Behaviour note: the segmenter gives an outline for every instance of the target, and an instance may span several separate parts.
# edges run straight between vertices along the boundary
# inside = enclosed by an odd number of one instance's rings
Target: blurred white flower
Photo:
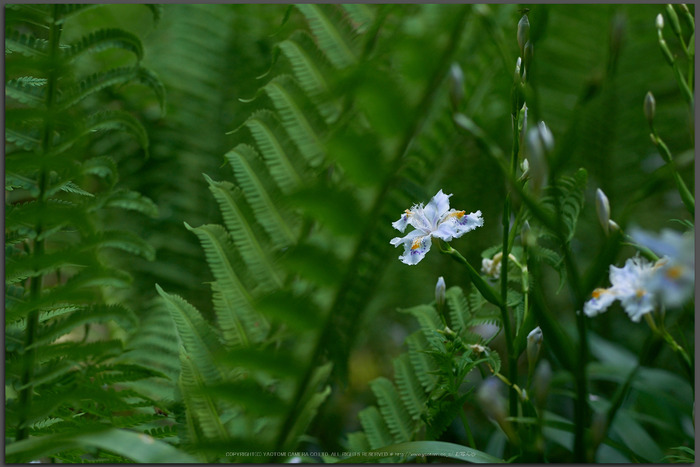
[[[594,290],[591,299],[584,304],[584,312],[587,316],[591,317],[603,312],[616,300],[620,301],[622,306],[632,321],[639,322],[644,314],[651,312],[655,308],[656,302],[655,294],[648,287],[650,277],[655,269],[653,265],[641,257],[635,257],[627,260],[623,269],[610,265],[610,279],[612,286],[606,289],[600,288]]]
[[[431,247],[433,237],[438,238],[447,242],[483,225],[483,221],[480,210],[469,214],[449,208],[449,195],[445,195],[441,189],[424,208],[422,204],[413,206],[410,210],[406,210],[399,220],[392,223],[393,227],[403,233],[408,224],[416,228],[404,237],[395,237],[389,242],[396,247],[403,244],[405,249],[403,254],[398,258],[406,264],[413,265],[421,261]]]
[[[649,280],[648,289],[660,297],[661,302],[668,307],[677,307],[682,305],[690,298],[694,296],[694,269],[695,265],[694,252],[694,237],[693,232],[682,234],[669,229],[664,229],[659,236],[654,235],[639,229],[632,229],[630,234],[636,242],[648,248],[661,257],[655,264],[655,272]]]
[[[502,252],[498,252],[492,259],[484,258],[482,260],[482,273],[495,279],[497,279],[500,277],[502,256]]]

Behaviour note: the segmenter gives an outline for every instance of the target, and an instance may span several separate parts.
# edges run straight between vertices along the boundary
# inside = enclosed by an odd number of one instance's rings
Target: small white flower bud
[[[523,51],[526,43],[529,41],[529,35],[530,27],[529,20],[527,15],[523,15],[520,20],[518,24],[517,33],[517,39],[520,50]]]
[[[599,222],[607,236],[609,233],[610,209],[609,202],[607,197],[603,191],[599,187],[596,192],[596,210]]]
[[[489,377],[482,383],[477,391],[477,399],[484,413],[495,420],[500,424],[506,421],[507,416],[505,399],[501,393],[501,389],[502,383],[495,377]]]
[[[620,231],[620,227],[619,226],[615,221],[611,220],[609,222],[609,227],[611,232],[618,231]]]
[[[441,275],[437,281],[435,291],[435,297],[438,307],[442,307],[445,302],[445,297],[446,285],[443,277]]]
[[[655,115],[655,99],[650,90],[645,96],[644,103],[644,114],[647,119],[650,126],[653,124],[653,120]]]
[[[522,61],[521,57],[518,57],[516,63],[514,75],[514,81],[515,83],[519,83],[521,79],[521,71]]]
[[[538,357],[543,339],[543,334],[541,328],[538,326],[529,333],[527,337],[527,351],[528,361],[532,363],[533,367]]]
[[[461,68],[456,62],[451,65],[449,76],[450,74],[450,97],[453,108],[457,110],[459,103],[464,99],[464,77],[463,72]]]
[[[658,30],[662,30],[664,27],[664,21],[663,16],[662,14],[658,14],[656,18],[656,27]]]
[[[547,152],[551,152],[554,147],[554,140],[553,136],[551,132],[543,120],[538,123],[538,128],[540,137],[543,143],[544,147]]]

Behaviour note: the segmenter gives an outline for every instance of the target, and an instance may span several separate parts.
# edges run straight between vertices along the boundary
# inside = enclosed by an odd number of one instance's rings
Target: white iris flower
[[[643,315],[654,310],[656,303],[656,296],[649,288],[649,280],[655,271],[656,267],[641,257],[635,257],[627,260],[623,269],[610,265],[610,279],[612,286],[606,289],[602,288],[595,289],[592,294],[592,299],[584,304],[584,313],[591,317],[603,312],[616,300],[619,300],[632,321],[639,322]]]
[[[664,305],[671,308],[681,306],[694,295],[694,268],[695,264],[694,255],[694,236],[692,232],[684,234],[665,228],[658,237],[638,229],[630,231],[631,236],[636,242],[649,248],[662,258],[656,264],[657,270],[650,279],[648,286],[651,291],[659,296]]]
[[[433,237],[449,242],[454,238],[458,238],[465,233],[483,225],[480,210],[469,214],[449,208],[449,198],[452,194],[446,195],[440,190],[425,207],[421,204],[413,206],[410,210],[406,210],[399,220],[392,223],[393,227],[403,233],[408,224],[416,228],[403,237],[395,237],[389,242],[395,246],[404,245],[404,254],[398,257],[404,264],[413,265],[421,261],[430,249]]]

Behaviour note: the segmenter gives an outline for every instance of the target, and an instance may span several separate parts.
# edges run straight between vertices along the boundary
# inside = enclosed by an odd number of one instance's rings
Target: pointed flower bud
[[[671,4],[666,4],[666,13],[670,22],[671,28],[676,35],[679,36],[681,35],[681,29],[678,16]]]
[[[437,281],[435,291],[435,297],[438,307],[442,307],[445,302],[445,297],[446,285],[443,277],[441,275]]]
[[[502,383],[495,377],[489,377],[481,384],[477,392],[477,399],[482,409],[486,415],[492,418],[500,424],[506,422],[507,413],[506,412],[506,403],[505,399],[501,393],[501,389]]]
[[[655,114],[655,99],[650,90],[645,96],[644,103],[644,113],[647,120],[651,128],[653,121]]]
[[[460,103],[464,97],[464,77],[463,72],[461,68],[456,62],[451,65],[449,76],[450,76],[450,97],[453,109],[457,109]]]
[[[609,222],[609,227],[611,232],[621,231],[619,226],[615,221],[611,220]]]
[[[546,151],[551,152],[554,147],[554,140],[551,132],[543,120],[538,123],[538,129]]]
[[[656,18],[656,27],[659,31],[663,29],[664,27],[664,21],[663,16],[662,14],[658,14]]]
[[[538,326],[529,333],[527,337],[527,353],[528,361],[534,370],[534,365],[538,357],[543,339],[543,334],[541,328]]]
[[[596,192],[596,210],[599,222],[607,236],[609,233],[610,209],[609,202],[607,197],[603,191],[599,187]]]
[[[514,74],[514,83],[518,85],[521,81],[521,74],[522,58],[518,56],[516,63]]]
[[[517,40],[521,51],[524,51],[525,44],[529,41],[530,31],[530,26],[528,17],[525,13],[521,18],[518,24],[517,33]]]

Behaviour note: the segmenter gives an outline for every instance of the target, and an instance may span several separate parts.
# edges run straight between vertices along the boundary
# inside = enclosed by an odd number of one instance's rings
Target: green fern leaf
[[[215,364],[213,355],[219,350],[220,341],[215,332],[195,308],[179,296],[166,293],[157,283],[156,290],[164,300],[174,322],[184,349],[180,351],[181,361],[188,365],[193,365],[192,360],[197,361],[197,375],[189,374],[189,378],[202,378],[207,382],[216,382],[221,380],[221,373]]]
[[[305,32],[299,31],[290,38],[281,42],[277,46],[287,58],[292,67],[292,71],[301,88],[305,91],[316,105],[319,112],[324,118],[327,123],[335,120],[340,112],[340,105],[329,97],[329,86],[326,80],[325,76],[330,74],[331,67],[311,36]]]
[[[105,111],[92,114],[79,125],[76,131],[62,137],[52,148],[51,155],[59,154],[70,148],[80,139],[87,135],[93,134],[99,131],[117,130],[126,132],[134,137],[141,147],[147,150],[149,145],[148,136],[145,129],[141,123],[129,113],[122,111]]]
[[[13,79],[6,82],[6,96],[19,102],[36,108],[40,108],[44,106],[46,102],[46,91],[44,87],[36,85],[36,81],[19,79]]]
[[[398,310],[403,313],[408,313],[414,316],[418,320],[421,329],[424,335],[429,342],[433,342],[437,337],[435,331],[440,329],[444,329],[444,325],[440,317],[433,306],[427,305],[421,305],[405,309]]]
[[[387,426],[378,409],[374,406],[371,406],[364,409],[358,413],[358,417],[361,423],[363,430],[366,435],[368,443],[372,449],[378,449],[382,447],[388,446],[394,443],[394,439],[389,431]]]
[[[116,48],[128,51],[134,53],[139,61],[143,58],[143,48],[140,40],[136,35],[120,29],[101,29],[92,32],[82,38],[61,51],[66,59],[74,59],[86,52],[97,52],[112,48]]]
[[[342,8],[346,11],[352,23],[354,29],[360,34],[366,31],[373,22],[375,15],[371,8],[366,4],[341,4]]]
[[[397,358],[393,360],[394,372],[394,378],[404,405],[414,421],[419,420],[425,409],[425,404],[427,401],[427,395],[422,386],[411,365],[410,358],[407,353],[403,353]]]
[[[279,186],[282,192],[288,193],[300,185],[304,172],[304,168],[299,166],[297,161],[301,161],[294,150],[290,140],[276,116],[270,110],[261,110],[254,113],[244,124],[249,130],[253,136],[272,177]]]
[[[258,315],[252,306],[252,298],[248,288],[242,280],[241,273],[245,271],[240,267],[242,262],[235,253],[229,236],[225,229],[218,225],[206,225],[194,228],[185,223],[185,226],[199,238],[216,281],[212,286],[214,294],[214,307],[218,323],[226,343],[232,346],[242,345],[246,346],[259,342],[264,338],[267,331],[268,325],[262,316]]]
[[[48,44],[47,40],[24,34],[17,30],[13,29],[10,29],[6,32],[5,47],[11,51],[16,52],[20,52],[26,56],[42,58],[47,57]]]
[[[399,395],[393,384],[387,378],[380,377],[370,382],[370,386],[377,399],[380,411],[396,443],[409,441],[412,437],[413,423],[412,425],[411,417],[402,403]]]
[[[469,308],[469,304],[461,288],[456,286],[454,287],[450,287],[445,294],[445,299],[449,309],[450,322],[452,329],[459,333],[464,330],[469,326],[470,318],[473,313]]]
[[[325,157],[322,143],[319,134],[324,132],[325,121],[316,113],[315,108],[306,95],[293,80],[290,76],[282,75],[273,79],[263,88],[273,103],[287,132],[311,167],[318,167]]]
[[[158,216],[158,209],[153,201],[137,192],[129,190],[115,190],[106,194],[98,196],[95,202],[91,204],[90,209],[94,210],[111,207],[135,211],[150,217],[154,218]],[[108,173],[104,172],[110,165],[100,165],[105,159],[102,159],[91,166],[89,170],[97,170],[103,173]]]
[[[275,186],[273,182],[265,179],[266,172],[263,164],[255,150],[248,145],[238,145],[225,156],[231,164],[239,186],[242,190],[258,221],[270,236],[275,247],[283,247],[295,243],[296,235],[288,215],[283,209],[281,213],[278,208],[281,198],[281,194],[275,193]]]
[[[433,358],[424,352],[429,348],[429,343],[422,332],[415,332],[406,338],[406,343],[409,349],[409,359],[414,371],[424,388],[426,392],[431,392],[435,387],[437,383],[437,377],[434,375],[438,368]]]
[[[138,66],[136,67],[130,67],[118,68],[104,72],[98,72],[86,78],[76,85],[63,96],[59,101],[59,109],[62,110],[68,109],[89,96],[109,87],[128,83],[129,81],[136,80],[149,87],[153,90],[157,98],[161,108],[161,113],[165,112],[165,93],[163,85],[154,73],[144,68]]]
[[[192,417],[197,427],[208,440],[222,440],[227,438],[227,432],[219,416],[217,404],[207,392],[208,378],[199,373],[202,368],[201,361],[198,357],[191,357],[182,349],[180,353],[181,368],[180,379],[178,383],[184,403],[187,407],[188,417]]]
[[[257,225],[249,221],[253,214],[246,214],[244,201],[241,192],[230,183],[225,181],[217,182],[204,174],[206,180],[213,195],[218,202],[225,225],[230,234],[237,249],[255,280],[265,288],[278,287],[282,285],[279,271],[272,262],[269,253],[263,245],[267,237]]]
[[[357,62],[357,56],[353,49],[352,38],[352,32],[346,21],[342,18],[339,6],[335,5],[298,4],[296,7],[305,16],[314,35],[318,41],[320,47],[334,66],[340,69],[353,65]]]

